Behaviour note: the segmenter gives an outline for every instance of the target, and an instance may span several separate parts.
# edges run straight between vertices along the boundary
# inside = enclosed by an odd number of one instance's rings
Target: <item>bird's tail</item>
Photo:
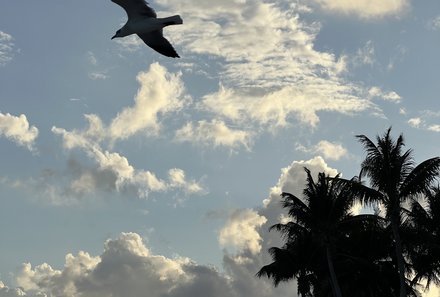
[[[175,16],[167,17],[162,19],[165,26],[172,25],[176,25],[183,24],[183,21],[180,15],[173,15]]]

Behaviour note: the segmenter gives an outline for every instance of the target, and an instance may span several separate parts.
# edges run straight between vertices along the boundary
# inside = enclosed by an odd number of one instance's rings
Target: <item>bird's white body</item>
[[[165,26],[183,24],[182,18],[178,15],[162,18],[157,18],[156,12],[151,8],[145,0],[110,0],[113,2],[121,6],[126,12],[128,16],[128,20],[124,26],[116,32],[112,39],[128,36],[136,33],[149,47],[166,56],[174,58],[178,58],[179,56],[173,47],[167,39],[163,37],[162,30]]]

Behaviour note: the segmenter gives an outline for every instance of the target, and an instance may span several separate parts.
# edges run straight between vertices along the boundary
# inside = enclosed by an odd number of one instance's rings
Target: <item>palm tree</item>
[[[403,249],[400,228],[404,218],[402,214],[402,207],[403,203],[414,200],[420,195],[427,192],[432,183],[438,177],[440,166],[440,158],[437,157],[429,159],[415,166],[412,155],[412,150],[403,151],[404,143],[403,135],[400,135],[395,142],[390,135],[391,129],[390,127],[382,137],[377,136],[377,145],[365,135],[356,135],[368,154],[361,165],[361,171],[359,177],[359,182],[356,182],[339,179],[339,184],[351,184],[352,194],[361,200],[368,203],[379,203],[385,208],[385,217],[389,221],[394,242],[394,250],[400,286],[400,297],[407,297],[410,291],[406,283],[406,267],[405,252]],[[360,182],[363,176],[369,179],[370,187],[365,186]]]
[[[432,282],[438,286],[440,283],[440,188],[437,186],[427,193],[425,198],[422,203],[420,201],[413,201],[411,205],[411,211],[409,215],[412,229],[414,235],[410,241],[413,248],[410,251],[410,255],[411,263],[413,267],[415,275],[412,281],[414,285],[418,283],[422,279],[426,280],[426,288],[427,290]]]
[[[282,193],[282,206],[287,209],[292,221],[285,223],[274,224],[271,228],[281,232],[286,242],[282,248],[272,247],[269,251],[273,259],[272,263],[261,268],[257,275],[260,277],[264,275],[273,279],[275,286],[280,282],[296,278],[298,283],[298,293],[304,296],[331,296],[342,297],[342,292],[338,280],[338,270],[335,266],[338,256],[338,242],[345,236],[339,230],[342,224],[353,218],[349,211],[353,201],[352,197],[346,189],[339,187],[323,173],[319,173],[317,182],[314,181],[309,170],[305,168],[307,176],[307,185],[303,192],[305,200],[288,193]]]

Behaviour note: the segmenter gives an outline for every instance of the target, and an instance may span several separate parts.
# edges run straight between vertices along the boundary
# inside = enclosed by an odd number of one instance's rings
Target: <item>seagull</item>
[[[158,18],[156,13],[148,4],[145,0],[110,0],[113,2],[121,6],[127,13],[128,19],[125,25],[120,29],[116,33],[111,39],[128,36],[132,34],[136,34],[151,48],[163,55],[174,58],[180,58],[176,51],[167,39],[163,35],[163,28],[170,25],[184,24],[180,16],[176,15],[164,18]]]

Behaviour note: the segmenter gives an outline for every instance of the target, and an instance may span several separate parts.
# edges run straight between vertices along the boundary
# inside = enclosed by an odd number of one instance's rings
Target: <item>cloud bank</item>
[[[268,231],[268,227],[281,219],[280,191],[301,192],[306,178],[303,167],[307,166],[314,173],[324,171],[335,175],[336,170],[329,168],[322,158],[318,157],[308,161],[296,161],[282,170],[278,183],[270,190],[270,194],[262,207],[254,209],[240,209],[232,212],[219,234],[219,245],[235,248],[233,250],[225,249],[222,269],[196,263],[188,258],[177,256],[171,258],[152,253],[139,234],[133,233],[121,233],[118,238],[105,241],[103,252],[96,257],[82,250],[76,255],[66,254],[64,268],[57,269],[46,263],[34,266],[30,263],[24,263],[14,277],[18,289],[10,289],[3,285],[0,289],[0,297],[21,296],[72,297],[78,296],[97,297],[135,297],[142,296],[147,292],[149,297],[184,297],[201,296],[224,297],[254,296],[259,297],[288,296],[296,296],[295,281],[283,284],[275,289],[269,279],[257,279],[254,274],[271,259],[266,251],[269,247],[280,243],[279,235]]]

